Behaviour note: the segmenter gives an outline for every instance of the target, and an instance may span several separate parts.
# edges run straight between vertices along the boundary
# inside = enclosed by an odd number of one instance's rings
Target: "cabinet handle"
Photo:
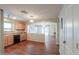
[[[63,29],[63,18],[61,18],[61,29]]]
[[[76,47],[78,50],[78,43],[76,43]]]

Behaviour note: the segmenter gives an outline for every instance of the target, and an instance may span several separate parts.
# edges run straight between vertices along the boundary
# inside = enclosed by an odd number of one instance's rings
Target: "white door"
[[[72,29],[73,31],[72,27],[73,29],[72,21],[73,23],[72,16],[72,5],[66,5],[65,10],[65,17],[64,21],[66,22],[64,22],[65,26],[64,24],[65,28],[65,55],[71,55],[72,53],[72,46],[73,34]]]
[[[72,36],[72,5],[65,5],[62,11],[61,18],[63,18],[59,20],[61,20],[60,23],[61,26],[60,29],[61,27],[60,32],[60,54],[68,55],[69,53],[69,55],[72,54],[72,39],[73,41]]]
[[[73,49],[72,47],[73,51],[73,54],[79,54],[79,5],[74,5],[73,8],[73,21],[74,19],[73,23],[74,27],[73,26],[74,32],[73,30],[74,34],[73,32],[74,36],[73,39],[74,37],[73,44]]]
[[[59,23],[62,24],[62,22],[63,22],[63,28],[62,29],[60,29],[60,54],[71,55],[71,54],[78,54],[79,55],[79,5],[66,5],[64,6],[64,10],[62,11],[62,14],[61,17],[63,18],[63,21]],[[61,26],[62,26],[62,25]]]
[[[65,14],[63,9],[65,8],[63,8],[61,13],[60,16],[59,25],[60,23],[59,28],[59,34],[60,32],[59,37],[59,41],[60,39],[59,44],[60,44],[59,47],[60,48],[59,51],[61,55],[64,55],[65,53],[65,46],[63,45],[66,45],[62,43],[65,41],[64,38],[65,40],[64,35],[65,37],[64,33],[65,29],[64,28],[64,21],[65,17],[64,16]]]

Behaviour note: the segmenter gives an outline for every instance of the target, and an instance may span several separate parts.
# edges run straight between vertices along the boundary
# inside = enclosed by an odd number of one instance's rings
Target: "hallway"
[[[58,47],[56,46],[56,42],[54,37],[50,37],[48,40],[48,37],[46,41],[44,45],[44,43],[35,42],[31,41],[25,41],[14,45],[9,47],[5,48],[5,55],[59,55]]]

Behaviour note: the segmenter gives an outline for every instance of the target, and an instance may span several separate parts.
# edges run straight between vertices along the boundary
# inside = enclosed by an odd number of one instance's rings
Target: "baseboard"
[[[40,42],[28,40],[26,41],[31,42],[42,43],[44,44],[44,42]]]
[[[5,48],[15,45],[13,44],[9,45],[4,47]]]

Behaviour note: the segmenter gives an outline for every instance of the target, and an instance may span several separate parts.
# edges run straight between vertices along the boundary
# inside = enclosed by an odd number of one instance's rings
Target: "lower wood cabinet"
[[[13,37],[14,36],[10,35],[8,40],[7,41],[8,43],[6,44],[10,45],[13,44]]]
[[[10,45],[14,44],[13,35],[9,34],[8,35],[4,35],[4,45],[5,47]],[[21,35],[20,33],[20,41],[28,40],[27,39],[27,34],[26,33],[22,33]]]
[[[27,39],[27,35],[28,34],[24,33],[20,35],[20,41],[28,40]]]
[[[12,35],[5,35],[4,38],[4,46],[8,46],[12,44],[13,44],[13,40]]]
[[[8,38],[7,36],[4,36],[4,46],[7,46],[7,42]]]

